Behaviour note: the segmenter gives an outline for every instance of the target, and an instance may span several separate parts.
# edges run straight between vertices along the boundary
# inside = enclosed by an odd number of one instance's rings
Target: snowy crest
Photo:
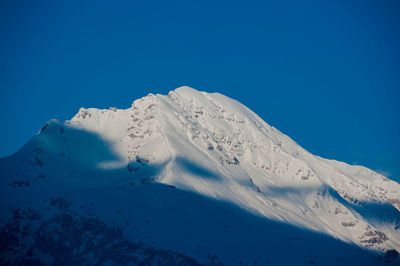
[[[167,96],[150,94],[133,102],[129,109],[110,108],[105,110],[81,108],[71,120],[64,123],[51,121],[27,144],[15,156],[31,163],[40,175],[60,175],[60,167],[64,165],[60,179],[54,182],[55,187],[67,186],[104,187],[125,185],[132,186],[157,183],[232,204],[261,217],[332,236],[368,249],[383,252],[394,250],[400,251],[400,185],[389,179],[362,166],[353,166],[337,161],[324,159],[309,153],[287,136],[265,122],[248,108],[235,100],[218,93],[207,93],[186,86],[170,91]],[[70,178],[74,176],[96,176],[96,178]],[[103,147],[106,142],[107,150]]]

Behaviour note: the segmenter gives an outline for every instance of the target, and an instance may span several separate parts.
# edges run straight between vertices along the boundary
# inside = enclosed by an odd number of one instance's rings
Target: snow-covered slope
[[[221,94],[200,92],[189,87],[180,87],[166,95],[149,95],[134,102],[131,108],[123,110],[112,108],[105,110],[81,108],[71,120],[63,123],[51,119],[17,154],[0,160],[1,188],[1,202],[3,234],[21,243],[21,232],[11,234],[10,224],[29,222],[27,235],[39,235],[38,230],[60,216],[82,217],[76,226],[87,223],[85,215],[93,215],[97,218],[96,228],[113,224],[122,230],[125,239],[141,241],[148,246],[135,249],[136,263],[146,259],[144,250],[152,249],[155,253],[153,263],[169,264],[181,261],[187,264],[199,263],[248,264],[256,262],[261,264],[304,263],[348,264],[352,263],[373,264],[383,262],[375,258],[386,254],[385,260],[392,261],[400,249],[400,185],[366,168],[321,158],[309,153],[280,131],[270,126],[245,106]],[[43,239],[32,238],[14,253],[2,252],[2,258],[17,259]],[[35,227],[24,215],[29,210],[37,212],[44,217]],[[30,257],[48,258],[42,249]],[[83,252],[81,257],[90,256],[102,262],[108,261]],[[12,240],[2,246],[12,246]],[[130,256],[125,262],[134,262]]]

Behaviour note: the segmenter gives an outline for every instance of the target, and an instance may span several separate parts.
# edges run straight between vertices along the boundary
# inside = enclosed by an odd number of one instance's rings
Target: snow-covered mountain
[[[30,264],[40,262],[46,264],[93,264],[194,265],[198,264],[249,265],[281,264],[370,265],[400,262],[397,255],[400,250],[400,185],[393,181],[369,169],[319,157],[308,152],[274,127],[270,126],[245,106],[234,100],[221,94],[200,92],[189,87],[180,87],[166,95],[149,95],[133,102],[132,107],[127,109],[112,108],[105,110],[81,108],[71,120],[62,123],[52,119],[24,146],[15,154],[0,160],[0,196],[1,224],[0,263]]]

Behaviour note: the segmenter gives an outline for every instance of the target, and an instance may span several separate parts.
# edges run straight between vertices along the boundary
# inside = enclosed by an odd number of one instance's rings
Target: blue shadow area
[[[176,157],[175,161],[182,169],[186,171],[194,174],[202,178],[208,179],[219,180],[220,178],[214,173],[208,169],[207,169],[192,161],[186,158],[180,157]]]
[[[232,265],[249,264],[255,262],[259,265],[339,265],[377,265],[384,264],[383,260],[378,259],[381,254],[365,250],[353,244],[346,243],[326,235],[256,215],[240,208],[235,205],[171,187],[161,184],[154,183],[149,185],[130,188],[104,188],[100,190],[83,191],[78,198],[86,202],[96,202],[92,210],[105,219],[109,219],[112,213],[114,219],[122,223],[128,222],[129,226],[125,226],[127,234],[133,237],[147,237],[154,245],[181,251],[185,254],[194,257],[214,255],[220,260]],[[129,202],[129,205],[120,203]],[[100,193],[102,198],[98,199]]]

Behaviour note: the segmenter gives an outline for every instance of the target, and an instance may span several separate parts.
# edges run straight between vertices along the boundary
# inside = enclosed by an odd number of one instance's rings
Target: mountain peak
[[[179,95],[177,96],[186,101],[194,100],[198,100],[208,93],[200,91],[188,86],[181,86],[172,91],[170,91],[168,95],[170,96],[173,95]]]
[[[201,92],[189,86],[181,86],[173,90],[175,92],[179,94],[190,94],[195,95]]]
[[[32,191],[48,191],[62,193],[67,189],[83,189],[97,190],[133,187],[152,184],[162,185],[218,201],[227,202],[262,218],[322,233],[380,253],[393,249],[400,251],[400,237],[398,231],[400,227],[400,185],[364,167],[324,159],[309,153],[288,137],[270,126],[244,105],[226,96],[216,93],[201,92],[187,86],[182,86],[164,95],[150,94],[133,102],[132,107],[127,109],[112,108],[108,109],[83,108],[69,121],[49,127],[36,136],[7,163],[7,168],[13,171],[2,174],[10,179],[4,184],[32,184]],[[36,173],[41,176],[50,176],[48,183],[30,176],[26,173]],[[13,191],[10,187],[5,198],[14,199]]]

